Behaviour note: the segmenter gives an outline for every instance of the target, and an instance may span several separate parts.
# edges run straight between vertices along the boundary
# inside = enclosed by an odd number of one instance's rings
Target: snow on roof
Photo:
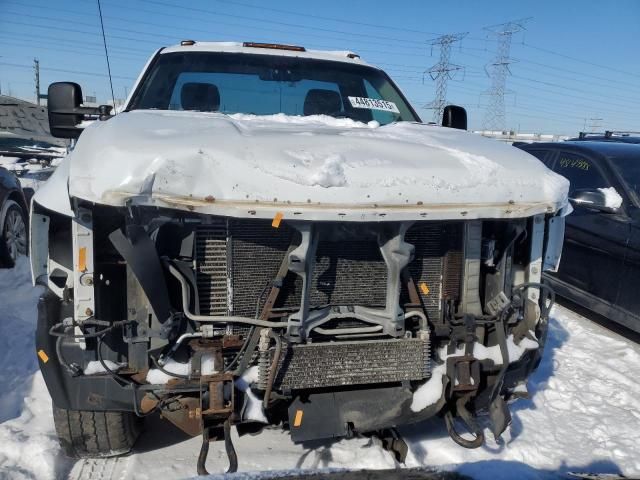
[[[165,48],[160,52],[163,54],[183,51],[216,52],[256,54],[308,58],[343,62],[370,66],[355,53],[350,51],[342,51],[306,50],[302,51],[251,46],[245,46],[243,42],[201,42],[197,41],[190,45],[176,45]]]

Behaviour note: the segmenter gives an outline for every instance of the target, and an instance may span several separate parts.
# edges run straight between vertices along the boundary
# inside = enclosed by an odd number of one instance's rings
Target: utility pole
[[[36,101],[37,105],[40,105],[40,75],[39,60],[34,58],[34,65],[35,81],[35,85]]]
[[[462,66],[450,63],[451,45],[456,42],[461,41],[469,32],[450,34],[440,36],[430,41],[432,48],[435,46],[439,47],[440,53],[439,61],[424,73],[429,73],[431,79],[436,82],[435,99],[423,107],[433,109],[433,121],[438,124],[441,122],[444,108],[446,105],[446,97],[448,80],[452,79],[457,71],[464,70]]]
[[[525,29],[525,24],[532,18],[527,18],[491,26],[485,28],[489,33],[488,35],[496,38],[498,43],[497,48],[496,55],[493,61],[485,66],[485,71],[491,79],[491,88],[486,92],[489,96],[489,100],[486,111],[483,126],[484,130],[501,131],[505,130],[505,104],[504,97],[506,93],[512,93],[506,90],[506,78],[510,74],[509,65],[515,61],[510,56],[511,42],[513,35]]]

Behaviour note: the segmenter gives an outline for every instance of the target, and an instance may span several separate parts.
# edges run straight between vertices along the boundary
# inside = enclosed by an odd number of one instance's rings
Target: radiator
[[[249,219],[227,219],[209,216],[208,223],[200,226],[196,231],[195,258],[200,313],[204,315],[217,315],[230,314],[253,317],[261,310],[273,281],[290,245],[299,243],[299,233],[285,224],[273,229],[269,220]],[[331,305],[356,305],[382,308],[385,304],[387,271],[374,235],[377,223],[365,227],[365,234],[342,238],[320,238],[310,289],[311,307]],[[405,240],[415,246],[415,258],[409,265],[409,270],[430,318],[440,319],[442,299],[459,297],[462,263],[462,222],[417,222],[407,232]],[[297,309],[300,303],[302,282],[299,276],[290,272],[286,277],[275,308]],[[403,286],[400,301],[408,304],[408,294]]]

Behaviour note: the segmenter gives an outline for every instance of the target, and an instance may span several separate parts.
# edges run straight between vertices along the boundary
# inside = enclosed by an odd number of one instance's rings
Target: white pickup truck
[[[522,150],[466,132],[466,113],[462,107],[446,107],[442,126],[424,123],[388,75],[349,52],[310,51],[296,45],[185,42],[155,52],[140,76],[122,112],[111,116],[109,107],[83,108],[78,84],[61,82],[49,86],[49,120],[52,134],[79,140],[48,182],[34,196],[31,219],[31,257],[34,282],[48,287],[40,302],[36,346],[41,369],[53,400],[56,429],[65,451],[72,456],[109,456],[130,451],[142,427],[141,417],[157,412],[190,435],[204,435],[197,470],[204,474],[209,440],[224,438],[232,472],[238,464],[229,433],[234,425],[240,434],[255,433],[270,423],[290,430],[293,442],[376,434],[402,459],[403,445],[393,428],[441,415],[454,441],[472,449],[485,440],[475,416],[485,411],[492,433],[498,438],[511,421],[507,402],[526,393],[526,379],[540,361],[553,294],[540,280],[542,271],[556,268],[560,257],[569,183]],[[455,429],[455,418],[470,431],[464,436]]]

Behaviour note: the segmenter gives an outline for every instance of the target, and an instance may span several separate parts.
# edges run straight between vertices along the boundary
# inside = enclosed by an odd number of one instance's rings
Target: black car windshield
[[[629,155],[625,155],[623,156],[610,156],[609,159],[618,170],[622,178],[627,185],[634,193],[636,197],[636,201],[640,202],[640,155],[635,156]]]
[[[142,109],[216,111],[228,114],[238,113],[264,115],[283,113],[289,115],[327,115],[338,118],[344,117],[363,122],[376,121],[383,125],[399,121],[420,121],[395,86],[383,72],[374,68],[345,62],[258,54],[196,52],[160,54],[144,78],[127,110]]]

